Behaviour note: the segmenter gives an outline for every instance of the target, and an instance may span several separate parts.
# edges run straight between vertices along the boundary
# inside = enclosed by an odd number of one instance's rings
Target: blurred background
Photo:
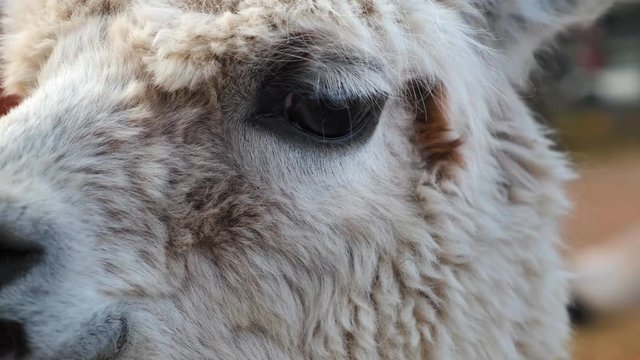
[[[565,252],[571,270],[575,272],[573,280],[575,304],[574,315],[576,322],[573,348],[574,360],[640,360],[640,0],[630,0],[621,5],[591,28],[570,33],[563,36],[554,48],[539,52],[538,56],[542,67],[531,79],[535,89],[525,95],[543,121],[555,130],[553,136],[561,149],[568,151],[580,174],[580,178],[570,185],[569,191],[576,208],[565,222],[563,229],[567,245]]]
[[[554,47],[537,53],[541,68],[532,76],[532,90],[524,95],[532,107],[540,116],[540,120],[551,128],[559,148],[568,152],[581,177],[569,186],[569,193],[575,204],[575,208],[562,227],[567,246],[563,249],[571,271],[575,274],[572,279],[575,303],[571,310],[576,322],[572,350],[574,360],[640,360],[640,0],[627,0],[591,28],[565,34]],[[11,98],[0,98],[0,115],[18,101]]]

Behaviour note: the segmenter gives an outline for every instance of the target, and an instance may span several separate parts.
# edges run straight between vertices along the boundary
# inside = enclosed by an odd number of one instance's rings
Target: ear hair
[[[452,169],[463,165],[463,161],[459,148],[463,143],[460,137],[451,129],[447,115],[446,99],[445,90],[441,84],[433,85],[427,82],[415,79],[408,84],[408,98],[411,102],[415,116],[415,133],[414,142],[424,159],[429,171],[435,171],[437,178],[451,175]]]

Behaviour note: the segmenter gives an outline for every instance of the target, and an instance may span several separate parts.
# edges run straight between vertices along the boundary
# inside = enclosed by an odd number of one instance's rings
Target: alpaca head
[[[556,218],[564,209],[560,186],[567,176],[562,159],[551,151],[516,94],[531,65],[532,51],[564,27],[588,20],[600,11],[603,1],[495,0],[396,1],[172,0],[6,0],[2,46],[4,87],[24,100],[0,121],[0,327],[12,344],[0,344],[0,351],[29,359],[256,358],[345,357],[378,347],[374,344],[399,325],[407,335],[385,345],[389,350],[436,356],[448,352],[447,339],[469,339],[469,347],[516,334],[496,348],[515,352],[560,351],[567,328],[561,313],[565,294],[552,248]],[[516,328],[528,321],[556,332],[559,344],[549,344]],[[532,267],[521,274],[511,271],[521,250],[533,264],[551,264],[549,269]],[[522,300],[538,284],[550,291],[539,305]],[[483,321],[510,318],[506,304],[523,307],[513,318],[478,331]],[[517,244],[506,241],[538,232],[551,238]],[[417,303],[412,326],[398,308]],[[479,260],[493,239],[502,243],[490,252],[497,260]],[[482,301],[486,297],[505,292],[500,301]],[[426,328],[414,338],[408,335],[422,323]]]

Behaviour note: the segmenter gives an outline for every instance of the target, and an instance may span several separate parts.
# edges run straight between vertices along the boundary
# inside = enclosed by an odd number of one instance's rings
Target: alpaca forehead
[[[380,36],[364,14],[372,11],[373,2],[357,2],[350,4],[332,1],[298,2],[272,0],[268,1],[247,1],[180,2],[178,19],[172,14],[147,9],[147,15],[161,25],[151,41],[150,56],[146,58],[147,65],[159,85],[170,90],[187,87],[193,89],[221,74],[223,79],[229,67],[233,68],[248,63],[253,64],[279,56],[277,46],[294,38],[302,40],[310,53],[326,51],[344,55],[342,59],[369,59],[381,66],[390,60],[389,53],[379,41]],[[390,27],[379,23],[378,30]]]
[[[425,63],[438,56],[438,49],[445,49],[446,39],[452,35],[443,30],[450,23],[452,11],[446,4],[411,0],[401,3],[384,0],[364,0],[342,1],[333,0],[303,1],[277,0],[155,0],[137,1],[125,0],[97,1],[61,0],[54,1],[33,0],[13,3],[6,12],[5,23],[8,35],[3,42],[4,70],[8,91],[25,96],[36,82],[36,75],[55,47],[58,39],[90,22],[107,24],[114,36],[114,52],[127,53],[129,63],[140,61],[157,84],[168,90],[184,88],[196,89],[209,80],[217,78],[225,68],[225,63],[237,67],[265,56],[267,50],[295,34],[313,32],[320,41],[313,44],[352,56],[370,59],[388,71],[390,77],[398,76],[403,67],[416,69],[414,62]],[[45,12],[34,3],[44,2]],[[428,19],[437,19],[430,25]],[[425,40],[434,45],[425,46]],[[420,56],[427,53],[432,56]]]
[[[261,7],[265,9],[274,9],[278,7],[295,11],[314,11],[316,12],[329,10],[330,11],[342,9],[356,9],[365,16],[371,16],[392,2],[385,0],[352,0],[348,1],[340,0],[324,0],[306,1],[284,0],[168,0],[171,4],[181,8],[209,13],[235,12],[250,8]]]

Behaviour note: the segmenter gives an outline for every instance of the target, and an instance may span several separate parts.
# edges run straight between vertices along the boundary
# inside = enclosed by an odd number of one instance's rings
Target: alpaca
[[[2,72],[6,90],[23,101],[0,120],[0,356],[11,359],[562,359],[568,358],[567,278],[558,251],[558,220],[569,208],[562,187],[573,175],[563,155],[556,152],[518,94],[526,87],[534,51],[561,30],[593,20],[610,4],[601,0],[6,0],[3,5]]]

